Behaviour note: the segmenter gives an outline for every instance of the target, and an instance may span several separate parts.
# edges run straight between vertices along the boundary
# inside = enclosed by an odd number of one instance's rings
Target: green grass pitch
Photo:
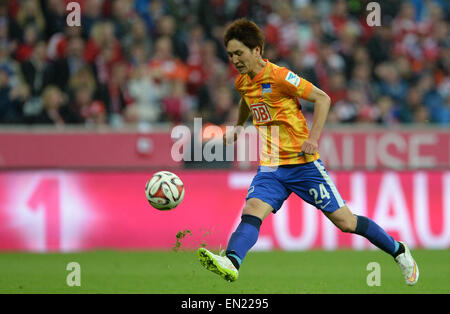
[[[420,278],[416,286],[410,287],[406,285],[398,267],[390,256],[380,251],[352,251],[348,250],[287,252],[280,251],[264,252],[250,252],[242,265],[239,278],[236,282],[230,283],[203,268],[198,261],[195,251],[96,251],[80,253],[56,253],[52,254],[20,253],[0,253],[0,293],[134,293],[193,294],[264,294],[341,293],[450,293],[450,250],[416,250],[412,252],[419,266]],[[70,273],[66,268],[69,262],[77,262],[80,266],[81,287],[70,287],[65,280]],[[380,286],[367,286],[367,279],[372,270],[367,270],[367,265],[373,261],[380,265]]]

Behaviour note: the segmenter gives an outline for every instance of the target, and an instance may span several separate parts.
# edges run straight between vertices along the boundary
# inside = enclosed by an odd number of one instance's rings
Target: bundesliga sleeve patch
[[[295,74],[292,72],[288,72],[287,77],[286,75],[285,80],[296,87],[298,87],[300,83],[300,77]]]

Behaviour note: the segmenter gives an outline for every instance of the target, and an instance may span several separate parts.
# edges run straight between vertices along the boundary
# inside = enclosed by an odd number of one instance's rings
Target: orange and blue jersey
[[[248,106],[253,116],[253,123],[258,130],[262,143],[262,149],[260,159],[260,166],[275,166],[307,163],[319,159],[319,154],[305,156],[301,151],[302,144],[308,138],[309,134],[306,120],[302,113],[299,98],[307,99],[313,87],[311,83],[285,68],[277,66],[265,59],[266,65],[253,79],[248,74],[240,75],[236,78],[235,85],[241,96]]]

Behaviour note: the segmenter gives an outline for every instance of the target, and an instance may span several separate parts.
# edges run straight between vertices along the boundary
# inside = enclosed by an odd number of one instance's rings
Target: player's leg
[[[246,199],[246,203],[243,210],[240,224],[231,236],[227,246],[226,253],[227,256],[238,270],[247,253],[256,242],[259,235],[259,230],[262,222],[270,212],[276,212],[290,193],[278,179],[279,172],[279,168],[260,167],[249,188]]]
[[[355,233],[365,237],[375,245],[384,251],[394,256],[399,250],[400,244],[396,241],[379,226],[369,218],[362,216],[355,216],[346,205],[332,180],[324,166],[320,160],[312,162],[293,169],[293,177],[300,181],[296,184],[295,181],[289,181],[289,188],[291,189],[304,200],[318,208],[343,232]]]
[[[408,284],[413,284],[417,282],[418,274],[417,266],[405,244],[394,240],[388,233],[370,218],[363,216],[354,215],[346,205],[328,173],[320,160],[305,164],[295,168],[290,171],[290,179],[285,181],[290,189],[304,200],[322,211],[341,231],[360,235],[366,238],[377,247],[393,256],[400,267]]]
[[[274,171],[265,171],[260,168],[257,174],[253,180],[247,194],[246,203],[242,211],[241,221],[236,229],[231,236],[226,249],[226,256],[215,255],[204,248],[198,250],[201,263],[208,269],[220,275],[226,280],[233,281],[237,279],[239,269],[241,264],[248,252],[254,245],[257,241],[261,224],[270,212],[276,212],[290,193],[277,179]]]
[[[382,250],[395,257],[397,256],[401,246],[400,243],[396,241],[382,228],[372,220],[369,217],[354,215],[346,205],[332,212],[322,211],[333,223],[337,227],[344,232],[358,234],[368,239],[373,244]]]
[[[198,251],[200,262],[209,270],[219,275],[228,281],[235,281],[238,277],[238,271],[243,260],[248,252],[258,239],[260,226],[265,217],[273,210],[272,206],[256,198],[252,198],[247,200],[242,214],[241,221],[235,232],[231,235],[226,252],[226,256],[217,255],[204,248],[200,248]]]
[[[259,236],[260,227],[264,219],[274,210],[272,206],[265,202],[257,198],[249,198],[246,202],[241,218],[241,222],[231,236],[229,240],[226,252],[226,256],[230,259],[235,267],[239,269],[241,264],[247,253],[254,245],[256,243]]]
[[[323,212],[341,231],[358,234],[366,238],[373,244],[382,250],[393,256],[396,262],[399,266],[405,279],[406,284],[413,285],[418,281],[419,275],[419,270],[417,264],[413,258],[407,245],[403,242],[397,241],[375,222],[368,217],[362,216],[354,215],[346,205],[333,212]]]

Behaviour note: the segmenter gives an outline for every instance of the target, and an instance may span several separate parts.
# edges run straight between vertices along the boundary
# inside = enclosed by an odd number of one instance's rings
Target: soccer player
[[[229,281],[235,281],[238,277],[238,271],[247,253],[257,241],[262,222],[271,212],[276,213],[284,202],[292,192],[322,211],[342,232],[353,233],[363,236],[380,249],[393,256],[399,266],[408,285],[413,285],[417,282],[419,275],[418,267],[405,243],[397,241],[372,220],[363,216],[354,215],[346,205],[319,158],[318,143],[330,106],[330,99],[327,94],[306,80],[285,68],[278,66],[263,58],[264,36],[260,28],[253,22],[246,19],[238,19],[229,26],[224,35],[224,42],[230,61],[240,73],[236,79],[235,85],[241,96],[238,119],[233,133],[224,135],[224,142],[229,145],[236,140],[242,127],[252,113],[254,122],[265,148],[261,153],[260,165],[249,189],[239,226],[231,236],[224,256],[217,255],[204,248],[198,250],[199,260],[204,267]],[[314,104],[313,122],[310,131],[301,110],[299,98],[308,100]]]

